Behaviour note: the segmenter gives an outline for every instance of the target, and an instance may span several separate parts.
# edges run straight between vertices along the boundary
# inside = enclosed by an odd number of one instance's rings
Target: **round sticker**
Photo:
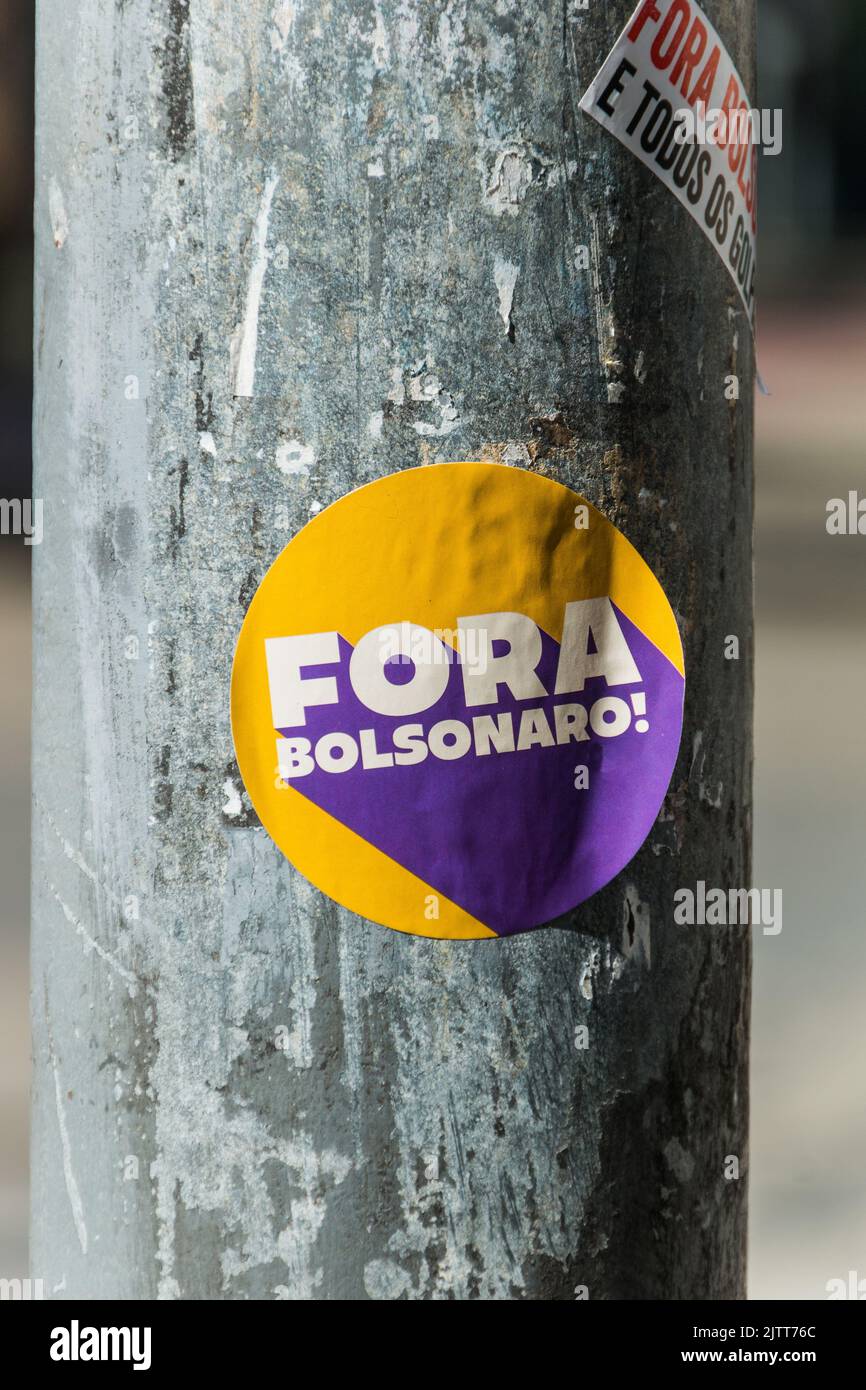
[[[260,820],[281,850],[312,883],[342,905],[385,926],[420,935],[466,939],[514,934],[549,922],[588,898],[625,867],[648,835],[666,793],[680,742],[684,685],[683,652],[673,611],[652,572],[623,535],[582,497],[552,479],[506,465],[450,462],[402,471],[355,490],[313,518],[276,558],[252,600],[238,640],[232,676],[232,727],[239,770]]]

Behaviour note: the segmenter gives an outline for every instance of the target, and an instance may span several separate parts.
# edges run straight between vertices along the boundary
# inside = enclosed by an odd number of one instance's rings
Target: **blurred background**
[[[29,877],[30,550],[20,537],[0,535],[0,1277],[24,1277],[27,1273],[27,1150],[29,1063],[28,933]],[[30,431],[32,318],[33,0],[4,0],[0,8],[0,496],[7,499],[30,497]]]
[[[756,934],[753,1009],[749,1293],[751,1298],[825,1298],[828,1279],[866,1276],[866,1078],[863,1020],[866,1009],[866,733],[861,713],[866,704],[866,537],[827,535],[826,502],[855,490],[866,497],[866,179],[860,142],[866,106],[861,65],[866,59],[866,4],[859,0],[759,0],[759,105],[784,110],[784,152],[760,163],[758,363],[772,395],[756,403],[756,719],[754,883],[784,889],[784,929],[776,938]]]
[[[784,929],[778,937],[755,936],[750,1184],[750,1298],[822,1299],[829,1279],[866,1278],[866,1097],[862,1017],[866,1008],[866,628],[866,537],[827,535],[826,502],[855,490],[866,497],[866,181],[861,144],[866,102],[860,67],[866,58],[866,4],[858,0],[758,0],[760,83],[755,104],[784,111],[783,152],[761,162],[759,363],[772,396],[757,398],[756,605],[757,626],[755,884],[784,892]],[[29,1046],[27,1000],[29,645],[29,551],[18,537],[0,539],[0,1277],[26,1274]],[[7,499],[30,496],[32,109],[32,0],[3,0],[0,19],[0,490]]]

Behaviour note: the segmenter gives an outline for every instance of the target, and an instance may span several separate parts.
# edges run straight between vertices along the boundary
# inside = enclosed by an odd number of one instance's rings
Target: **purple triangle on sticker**
[[[609,689],[603,677],[588,680],[582,693],[517,702],[503,686],[497,706],[466,710],[460,664],[453,653],[447,688],[436,705],[418,715],[393,717],[374,714],[357,699],[347,673],[352,646],[340,638],[341,663],[326,673],[336,676],[340,703],[310,708],[304,728],[279,731],[288,737],[301,735],[315,744],[321,736],[338,730],[358,738],[360,730],[373,729],[378,751],[392,751],[392,731],[401,724],[421,723],[426,734],[440,720],[460,720],[471,729],[473,715],[511,713],[516,738],[523,710],[542,708],[552,729],[555,706],[576,702],[588,707],[599,698],[614,694],[631,706],[630,694],[645,693],[647,730],[639,733],[635,716],[626,732],[606,739],[592,732],[586,741],[477,756],[473,748],[460,758],[444,762],[431,754],[416,765],[362,768],[361,760],[344,773],[315,769],[289,785],[498,934],[513,934],[550,921],[591,896],[626,865],[647,837],[667,791],[679,747],[684,679],[671,663],[618,608],[617,617],[644,682]],[[545,689],[553,690],[559,647],[555,640],[543,633],[543,654],[537,670]],[[589,788],[575,789],[575,769],[587,767]]]

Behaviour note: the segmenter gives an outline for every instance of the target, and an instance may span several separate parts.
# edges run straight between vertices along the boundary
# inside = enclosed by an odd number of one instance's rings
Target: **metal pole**
[[[86,0],[63,6],[41,0],[38,21],[36,496],[45,498],[45,540],[35,557],[33,1271],[56,1297],[311,1298],[718,1298],[744,1295],[749,931],[675,926],[672,894],[683,884],[749,884],[751,769],[751,341],[734,287],[708,241],[654,177],[577,107],[633,6],[541,0],[223,0]],[[564,927],[497,942],[439,942],[404,936],[351,916],[299,878],[257,823],[238,780],[229,736],[228,681],[237,627],[264,570],[313,509],[386,472],[428,461],[480,458],[531,466],[584,492],[629,536],[661,579],[682,624],[688,680],[682,753],[661,818],[632,864]],[[752,0],[706,0],[706,9],[753,88]],[[743,383],[739,401],[725,399],[729,375]],[[730,634],[739,636],[740,660],[724,659]]]

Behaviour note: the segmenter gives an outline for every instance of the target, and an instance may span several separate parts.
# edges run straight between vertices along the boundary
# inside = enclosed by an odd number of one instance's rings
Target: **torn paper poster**
[[[281,552],[252,599],[236,648],[230,712],[238,765],[253,805],[276,844],[317,888],[357,914],[405,932],[435,937],[476,938],[513,934],[547,923],[595,893],[627,864],[647,837],[665,797],[680,743],[684,684],[682,648],[674,615],[658,581],[625,537],[581,496],[551,479],[514,467],[482,463],[448,463],[401,471],[352,492],[316,515]]]
[[[712,24],[694,0],[645,0],[637,8],[604,64],[579,103],[582,110],[599,122],[647,166],[681,202],[717,250],[737,288],[754,331],[757,213],[757,150],[751,104],[742,79]]]

